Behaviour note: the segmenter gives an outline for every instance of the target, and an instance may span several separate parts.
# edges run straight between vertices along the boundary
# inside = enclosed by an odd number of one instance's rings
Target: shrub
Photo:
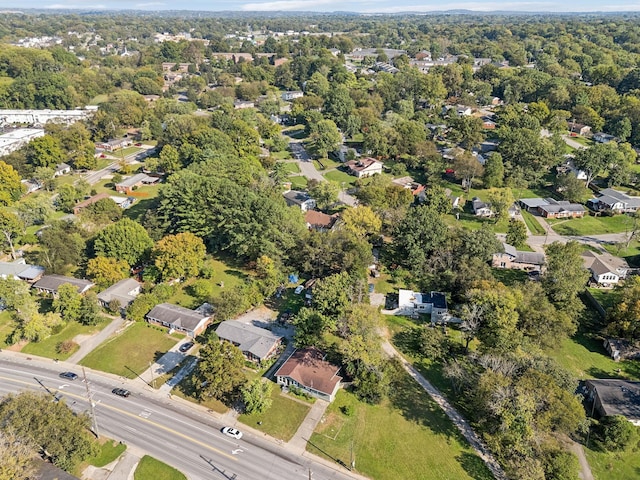
[[[56,352],[60,354],[68,354],[72,352],[72,351],[79,345],[71,340],[64,340],[66,341],[59,342],[56,346]]]
[[[351,415],[352,417],[355,412],[355,407],[352,405],[342,405],[344,406],[340,407],[341,412],[346,416],[350,417]]]

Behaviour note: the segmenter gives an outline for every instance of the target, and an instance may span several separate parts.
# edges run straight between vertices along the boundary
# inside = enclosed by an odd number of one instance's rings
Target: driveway
[[[111,323],[98,333],[90,336],[84,336],[81,340],[78,338],[74,339],[80,346],[79,350],[74,353],[66,362],[76,364],[97,347],[119,330],[125,328],[133,323],[130,322],[126,322],[122,317],[112,317]]]
[[[567,135],[562,135],[562,138],[565,143],[569,146],[575,149],[584,149],[589,148],[584,145],[574,140],[570,137]]]

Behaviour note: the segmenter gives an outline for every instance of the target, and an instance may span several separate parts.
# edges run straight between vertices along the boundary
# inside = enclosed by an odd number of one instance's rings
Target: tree
[[[100,307],[98,301],[97,294],[93,291],[89,291],[83,297],[82,295],[78,321],[85,325],[94,325],[98,324],[101,318],[100,315]]]
[[[565,244],[555,242],[546,247],[547,268],[543,278],[543,285],[552,302],[561,310],[575,315],[581,310],[578,295],[584,289],[590,273],[584,268],[581,245],[575,241],[570,241]]]
[[[49,394],[30,392],[24,392],[19,394],[9,394],[0,401],[0,428],[5,435],[9,432],[14,435],[22,442],[33,445],[43,456],[62,469],[72,471],[74,467],[91,455],[96,454],[97,450],[96,446],[88,431],[90,424],[90,418],[84,413],[77,413],[70,409],[63,400],[54,403]]]
[[[514,198],[510,188],[506,188],[500,189],[494,188],[488,191],[487,198],[496,217],[496,221],[509,217],[509,208],[514,204]]]
[[[634,276],[627,280],[624,285],[617,289],[616,303],[611,307],[607,313],[607,317],[608,325],[607,329],[610,334],[633,340],[640,338],[640,277]]]
[[[585,186],[588,188],[590,184],[595,178],[606,170],[610,164],[614,163],[616,154],[616,145],[612,143],[602,144],[598,143],[589,148],[581,149],[576,152],[574,160],[575,167],[585,172],[587,177]]]
[[[176,171],[181,168],[180,158],[178,150],[174,147],[170,145],[164,145],[160,153],[158,165],[164,172],[168,173],[172,173]]]
[[[469,192],[474,178],[481,176],[483,172],[483,167],[477,159],[468,151],[465,151],[455,157],[453,167],[456,177],[462,180],[463,187],[465,187]]]
[[[351,302],[351,298],[352,280],[346,271],[341,273],[334,274],[319,280],[314,284],[312,305],[319,313],[328,317],[339,317],[344,313]]]
[[[29,144],[27,148],[27,158],[30,163],[35,166],[53,167],[65,160],[60,141],[52,135],[44,135],[44,136],[33,139]]]
[[[357,206],[359,207],[349,208],[342,212],[342,219],[345,229],[357,236],[362,237],[369,237],[378,234],[382,227],[382,221],[378,215],[368,206]]]
[[[36,194],[31,194],[21,199],[13,207],[15,213],[23,223],[25,227],[36,225],[43,225],[50,219],[54,212],[50,196],[45,194],[40,195]]]
[[[16,170],[10,165],[1,160],[0,161],[0,206],[10,205],[18,199],[24,190],[24,186],[22,185],[20,176]]]
[[[405,219],[395,230],[394,246],[399,263],[408,268],[421,268],[432,253],[443,246],[448,238],[449,230],[442,216],[426,205],[410,209]]]
[[[331,120],[321,120],[312,126],[309,140],[309,144],[312,150],[319,156],[323,158],[327,158],[328,153],[337,150],[342,142],[342,136],[335,123]]]
[[[96,255],[124,260],[131,265],[137,265],[148,253],[153,246],[153,242],[144,228],[136,222],[128,218],[123,219],[103,229],[95,238],[93,247]]]
[[[504,176],[504,167],[502,157],[499,153],[495,152],[489,155],[484,166],[483,181],[485,188],[494,188],[503,186]]]
[[[308,188],[309,194],[316,202],[317,207],[323,210],[329,208],[338,201],[339,187],[335,182],[325,181],[314,182],[312,181]]]
[[[457,116],[450,120],[451,133],[450,135],[453,140],[459,142],[463,148],[470,149],[482,142],[484,140],[483,125],[481,118],[464,115],[460,116]]]
[[[113,258],[109,258],[98,256],[88,261],[86,272],[87,276],[93,280],[99,288],[104,289],[126,278],[129,274],[130,266],[126,261]]]
[[[66,273],[73,266],[77,266],[81,261],[83,252],[85,248],[85,242],[78,231],[77,227],[70,223],[64,222],[59,222],[43,230],[40,236],[40,241],[41,249],[38,255],[39,262],[44,266],[49,273],[62,274]]]
[[[35,455],[35,449],[30,443],[28,439],[21,439],[17,437],[11,432],[0,432],[0,458],[4,459],[0,465],[0,480],[27,480],[31,479],[35,469],[33,463],[33,459]]]
[[[612,415],[601,418],[595,432],[597,440],[603,450],[610,451],[621,451],[636,443],[638,438],[638,429],[622,415]]]
[[[152,293],[145,293],[137,296],[133,302],[126,308],[126,318],[138,322],[144,321],[146,314],[150,312],[153,307],[160,303],[157,297]]]
[[[23,231],[24,225],[16,215],[7,210],[1,209],[0,212],[0,232],[2,235],[2,242],[9,246],[11,251],[11,255],[13,259],[16,259],[16,255],[14,245],[14,241],[19,234]]]
[[[78,321],[80,317],[82,301],[82,297],[75,286],[69,283],[61,285],[58,289],[58,295],[54,298],[52,306],[54,311],[60,314],[60,315],[64,321]]]
[[[527,227],[525,223],[519,220],[515,219],[511,219],[509,222],[507,234],[506,239],[506,243],[513,246],[518,247],[522,247],[526,242],[528,235]]]
[[[225,341],[220,341],[216,335],[212,333],[199,352],[200,360],[191,378],[197,397],[203,400],[211,397],[221,400],[226,398],[245,384],[246,380],[243,372],[244,358],[237,346]]]
[[[81,192],[76,188],[72,185],[68,184],[63,184],[57,188],[58,197],[56,201],[56,205],[62,210],[67,212],[71,212],[74,206],[83,196]]]
[[[569,173],[557,175],[555,185],[556,183],[556,189],[562,196],[566,200],[579,203],[584,201],[592,192],[585,186],[585,182],[577,178],[577,176],[572,172],[567,172]]]
[[[246,414],[263,414],[271,405],[272,401],[270,397],[273,387],[273,383],[270,381],[262,381],[262,378],[255,378],[255,379],[242,388],[242,397],[244,404]]]
[[[183,278],[197,275],[203,264],[206,251],[205,246],[201,238],[196,236],[188,232],[167,236],[158,241],[152,252],[154,263],[161,275],[163,279],[170,279]]]

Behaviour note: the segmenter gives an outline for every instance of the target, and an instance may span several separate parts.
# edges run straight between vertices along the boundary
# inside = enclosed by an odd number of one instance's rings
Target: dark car
[[[183,353],[187,352],[190,349],[194,346],[194,342],[193,342],[190,341],[183,344],[179,347],[179,351]]]
[[[63,372],[59,374],[60,377],[65,379],[72,380],[72,381],[77,379],[78,377],[78,375],[72,372],[70,372],[66,371],[68,372]]]
[[[125,398],[131,395],[131,392],[125,389],[119,388],[114,388],[112,391],[113,394],[123,397],[125,397]]]

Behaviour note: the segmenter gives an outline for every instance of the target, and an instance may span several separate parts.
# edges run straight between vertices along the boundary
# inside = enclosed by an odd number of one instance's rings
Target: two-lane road
[[[289,453],[284,447],[248,432],[239,441],[225,436],[220,431],[223,425],[211,415],[162,397],[154,392],[137,389],[113,376],[87,370],[87,376],[92,394],[100,434],[135,446],[182,471],[191,480],[219,479],[256,480],[302,480],[308,478],[310,469],[315,480],[352,478],[347,474],[313,462],[310,458]],[[86,396],[86,386],[81,377],[73,382],[57,377],[61,370],[55,363],[49,365],[41,361],[11,358],[0,351],[0,395],[27,389],[45,391],[39,382],[77,411],[88,411],[89,407]],[[115,386],[130,389],[133,394],[127,398],[122,398],[110,393]],[[75,372],[81,375],[82,371],[76,367]]]

